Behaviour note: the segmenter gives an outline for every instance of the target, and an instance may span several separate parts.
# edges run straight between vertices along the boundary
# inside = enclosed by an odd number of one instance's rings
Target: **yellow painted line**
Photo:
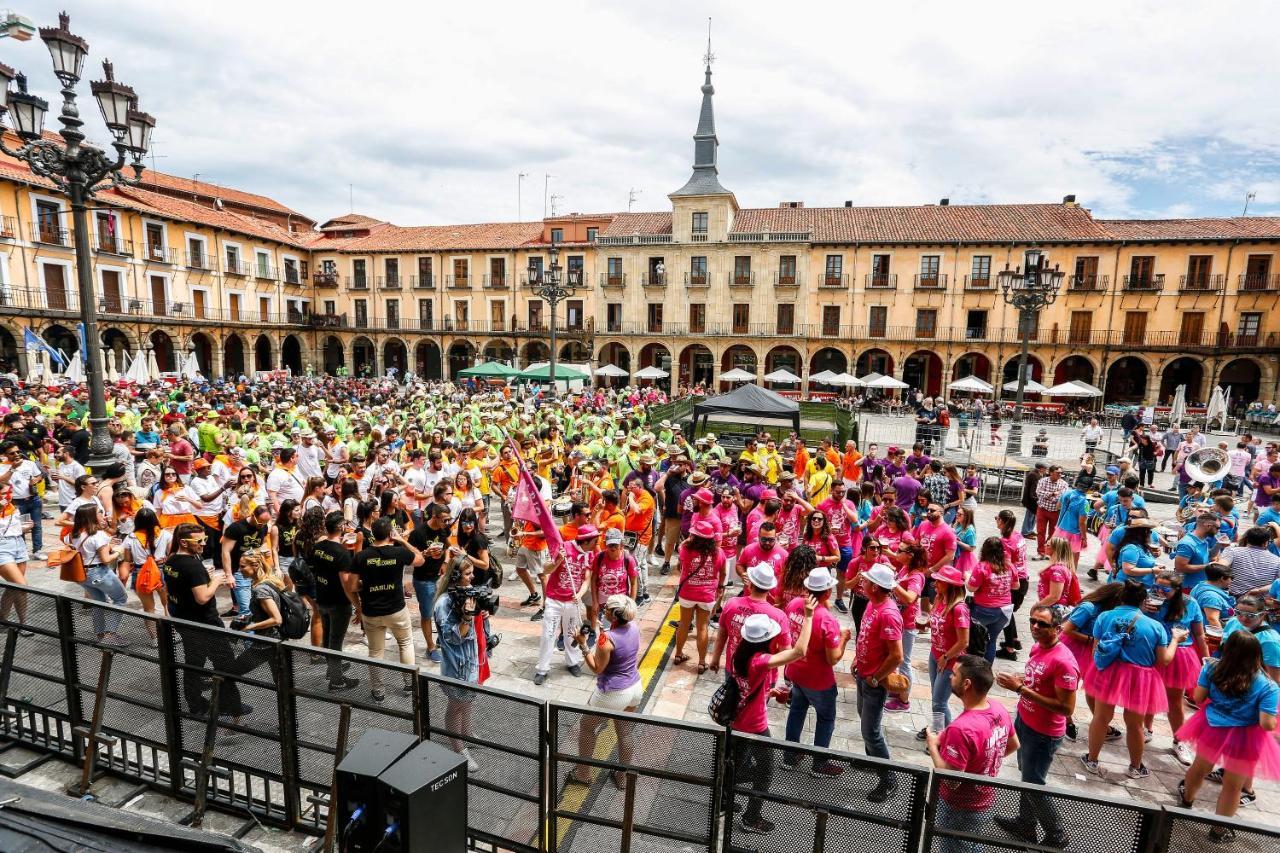
[[[642,694],[646,692],[652,680],[658,675],[661,662],[673,643],[676,629],[670,625],[671,619],[679,614],[679,604],[674,600],[662,619],[660,625],[638,667],[638,671],[641,678]],[[593,786],[579,785],[566,786],[555,808],[580,814],[587,797],[593,791]],[[598,760],[605,760],[616,747],[616,733],[613,726],[609,724],[597,739],[592,757]],[[557,847],[563,844],[564,839],[572,824],[570,819],[559,820],[560,827],[557,836]],[[547,781],[557,792],[564,779],[556,778]]]

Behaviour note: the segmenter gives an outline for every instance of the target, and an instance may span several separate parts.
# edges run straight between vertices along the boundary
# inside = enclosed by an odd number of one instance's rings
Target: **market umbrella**
[[[125,372],[122,378],[126,382],[138,385],[147,385],[151,380],[146,355],[140,352],[135,355]]]
[[[864,385],[864,381],[849,373],[845,372],[841,372],[833,377],[830,384],[849,387],[856,387]]]
[[[651,366],[642,369],[634,374],[634,378],[639,379],[647,379],[652,380],[668,378],[669,373],[655,366]]]
[[[550,380],[550,363],[540,363],[529,366],[515,375],[522,379],[545,380]],[[555,373],[556,382],[564,380],[589,378],[589,374],[580,368],[569,364],[557,363]]]
[[[161,372],[159,368],[156,352],[154,347],[148,347],[146,353],[146,371],[149,377],[148,381],[159,380]]]
[[[771,373],[767,374],[763,377],[766,381],[785,383],[798,383],[802,379],[784,368],[781,368]],[[810,381],[814,381],[814,377],[810,377]]]
[[[203,382],[204,378],[199,369],[198,360],[194,350],[188,352],[188,354],[182,366],[182,377],[188,381]]]
[[[613,378],[624,378],[628,376],[628,372],[617,366],[611,364],[607,364],[602,366],[595,371],[595,375]]]
[[[498,361],[486,361],[484,363],[460,370],[457,376],[475,378],[503,378],[515,376],[520,372]],[[559,379],[560,373],[558,368],[557,373]]]
[[[719,379],[728,382],[753,382],[756,378],[754,373],[751,373],[740,368],[733,368],[720,375]]]
[[[1179,424],[1186,414],[1186,385],[1182,384],[1176,387],[1175,396],[1171,407],[1170,418],[1170,422],[1175,425]]]
[[[77,384],[81,383],[85,381],[85,372],[83,360],[78,350],[73,357],[64,374],[65,381]]]
[[[120,377],[116,362],[116,354],[114,350],[109,348],[103,348],[104,358],[104,371],[106,380],[110,383],[114,383],[118,382]]]
[[[985,394],[990,394],[994,392],[993,386],[975,376],[969,375],[953,382],[948,385],[948,390],[962,392]]]
[[[877,372],[872,372],[857,378],[864,386],[870,386],[872,382],[881,378],[884,375]]]
[[[831,381],[838,375],[829,370],[824,370],[810,376],[810,383],[835,384]],[[768,380],[770,378],[767,374],[764,379]]]
[[[881,376],[873,381],[865,383],[868,388],[884,390],[899,390],[908,389],[910,386],[906,383],[891,376]]]
[[[1081,396],[1094,397],[1104,396],[1102,390],[1088,383],[1081,380],[1073,380],[1070,384],[1074,385],[1082,391]]]
[[[1043,393],[1051,396],[1066,397],[1087,397],[1096,396],[1093,392],[1089,390],[1092,386],[1085,384],[1085,387],[1081,387],[1081,383],[1073,381],[1058,384],[1048,389]]]
[[[49,375],[47,354],[43,350],[37,351],[27,350],[28,362],[28,371],[26,380],[29,385],[41,384]]]
[[[1042,394],[1047,393],[1049,389],[1033,379],[1028,378],[1025,383],[1024,388],[1024,393],[1031,393]],[[1002,386],[1004,390],[1017,392],[1018,384],[1017,380],[1006,383]]]

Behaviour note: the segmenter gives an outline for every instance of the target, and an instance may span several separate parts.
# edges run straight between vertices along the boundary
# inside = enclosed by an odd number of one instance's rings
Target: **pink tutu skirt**
[[[1084,548],[1086,544],[1085,537],[1078,533],[1069,533],[1056,526],[1053,532],[1053,537],[1061,538],[1065,540],[1069,543],[1074,554],[1079,554]]]
[[[1280,779],[1280,741],[1257,725],[1225,727],[1212,726],[1207,719],[1205,711],[1201,709],[1191,716],[1176,733],[1177,739],[1192,746],[1197,757],[1236,774],[1272,779]]]
[[[1166,666],[1159,670],[1164,684],[1167,688],[1180,689],[1185,691],[1195,689],[1203,664],[1194,646],[1179,646],[1172,661]]]
[[[966,551],[956,557],[954,565],[962,574],[967,579],[969,573],[977,564],[977,559],[972,551]]]
[[[1167,698],[1165,686],[1158,671],[1153,667],[1138,666],[1119,659],[1102,671],[1093,666],[1084,676],[1086,694],[1098,701],[1133,712],[1144,714],[1163,713],[1167,711]]]
[[[1100,529],[1098,533],[1099,546],[1096,553],[1095,558],[1096,566],[1109,572],[1111,568],[1110,560],[1109,560],[1106,549],[1107,541],[1112,531],[1108,526],[1104,525]]]
[[[1093,655],[1093,643],[1076,640],[1074,637],[1064,635],[1061,640],[1062,644],[1072,653],[1078,665],[1081,678],[1094,668]]]

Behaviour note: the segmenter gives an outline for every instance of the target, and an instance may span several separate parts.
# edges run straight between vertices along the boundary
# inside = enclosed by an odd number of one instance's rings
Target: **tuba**
[[[1184,464],[1184,469],[1189,478],[1193,481],[1209,484],[1222,479],[1228,470],[1230,460],[1226,451],[1214,447],[1196,450],[1187,457]]]

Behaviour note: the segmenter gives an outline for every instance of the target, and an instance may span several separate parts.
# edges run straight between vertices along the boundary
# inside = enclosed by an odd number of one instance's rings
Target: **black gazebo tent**
[[[784,421],[791,423],[794,430],[800,432],[800,411],[798,402],[786,398],[772,391],[753,384],[744,384],[730,393],[709,398],[695,405],[693,414],[695,434],[700,418],[704,432],[709,415],[715,414],[731,415],[747,423],[758,423]]]

